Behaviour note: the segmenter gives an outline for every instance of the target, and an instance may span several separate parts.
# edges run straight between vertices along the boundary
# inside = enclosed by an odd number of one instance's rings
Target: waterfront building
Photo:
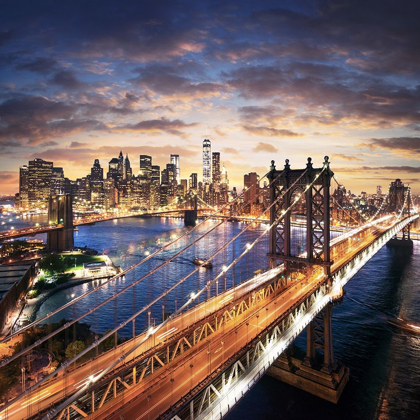
[[[204,139],[203,142],[203,181],[204,185],[206,183],[210,184],[211,182],[211,143],[209,139]]]
[[[29,161],[28,170],[28,200],[30,208],[42,208],[46,209],[50,195],[53,166],[52,162],[45,161],[39,158],[35,158],[33,161]]]
[[[19,174],[19,206],[23,209],[27,209],[29,205],[28,196],[28,167],[27,165],[23,165],[20,169]]]

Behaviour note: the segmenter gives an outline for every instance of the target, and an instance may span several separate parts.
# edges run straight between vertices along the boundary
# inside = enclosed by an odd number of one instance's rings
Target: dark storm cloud
[[[78,79],[73,71],[69,70],[61,70],[55,73],[50,82],[63,88],[69,90],[75,90],[83,88],[86,85]]]
[[[100,121],[94,119],[84,118],[79,112],[78,106],[73,103],[68,104],[60,101],[50,100],[46,98],[38,96],[20,96],[6,100],[0,104],[0,139],[11,140],[9,139],[28,140],[32,143],[39,143],[49,138],[60,137],[85,131],[98,130],[107,130],[106,125]]]
[[[180,95],[193,97],[197,95],[201,97],[216,94],[222,92],[224,88],[223,84],[206,81],[202,82],[193,80],[190,76],[202,77],[202,69],[195,66],[186,65],[184,64],[176,66],[162,65],[151,65],[135,70],[139,73],[138,77],[131,79],[131,82],[136,85],[163,95]]]
[[[34,60],[21,63],[16,66],[16,70],[24,70],[33,72],[41,74],[45,74],[49,73],[55,69],[58,65],[57,61],[52,58],[48,57],[41,57]]]
[[[224,74],[228,85],[239,92],[241,96],[247,99],[270,99],[296,106],[306,108],[306,112],[301,112],[297,120],[308,123],[313,122],[324,124],[336,124],[348,119],[366,120],[379,127],[388,128],[397,123],[420,123],[420,87],[402,87],[391,82],[381,81],[371,77],[362,77],[357,74],[333,66],[298,63],[293,63],[288,65],[262,65],[241,67]],[[264,112],[266,116],[275,115],[277,108],[270,107],[262,109],[245,107],[240,109],[242,116],[247,119]],[[325,112],[318,113],[320,106]]]

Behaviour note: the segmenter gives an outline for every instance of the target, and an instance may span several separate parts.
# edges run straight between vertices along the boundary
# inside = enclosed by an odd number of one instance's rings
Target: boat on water
[[[398,328],[415,334],[420,335],[420,325],[415,324],[404,319],[399,317],[394,319],[391,318],[387,320],[388,323],[393,326]]]
[[[213,266],[211,262],[204,259],[199,258],[195,258],[193,261],[194,264],[198,266],[201,266],[207,268],[212,268]]]

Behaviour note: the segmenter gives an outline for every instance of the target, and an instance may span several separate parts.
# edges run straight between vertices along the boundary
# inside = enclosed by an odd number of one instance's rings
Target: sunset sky
[[[243,187],[243,174],[254,171],[263,176],[273,158],[280,169],[288,157],[293,168],[303,167],[309,155],[319,167],[327,154],[339,180],[357,194],[362,190],[374,192],[379,183],[385,190],[390,181],[398,177],[411,184],[414,194],[420,192],[420,1],[355,1],[176,1],[38,0],[24,1],[2,1],[0,22],[0,193],[15,193],[18,189],[18,167],[37,157],[53,161],[56,166],[63,166],[66,176],[72,179],[86,175],[96,157],[107,172],[108,161],[122,151],[128,153],[135,175],[139,169],[139,154],[152,154],[155,164],[166,165],[172,152],[181,156],[181,179],[196,171],[202,179],[202,141],[206,134],[206,123],[213,151],[219,151],[227,169],[231,186]]]

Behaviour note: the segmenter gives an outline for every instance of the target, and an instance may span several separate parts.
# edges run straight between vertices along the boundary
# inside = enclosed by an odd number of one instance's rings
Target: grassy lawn
[[[78,270],[83,269],[83,264],[93,262],[104,261],[107,259],[103,256],[93,256],[81,254],[76,254],[78,255],[62,255],[65,260],[66,263],[69,268],[65,272],[70,272],[74,270]],[[76,268],[74,265],[76,262]]]

